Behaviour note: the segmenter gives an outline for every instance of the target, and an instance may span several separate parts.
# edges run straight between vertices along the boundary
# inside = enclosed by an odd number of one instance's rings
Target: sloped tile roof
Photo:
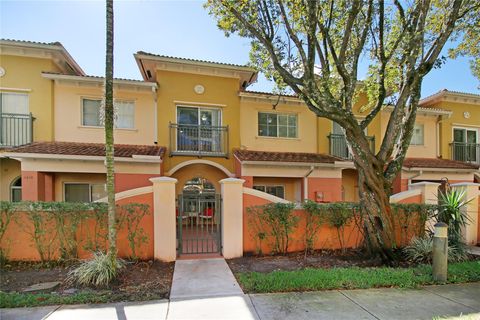
[[[479,168],[479,165],[477,164],[470,163],[452,160],[447,159],[435,158],[405,158],[403,163],[403,167],[412,168],[414,167],[419,168],[433,168],[456,169],[469,169],[474,170]]]
[[[332,156],[323,154],[309,153],[280,152],[254,151],[250,150],[234,150],[234,154],[241,162],[246,161],[257,161],[280,162],[288,162],[311,163],[330,163],[332,164],[337,161],[343,161],[342,159]]]
[[[9,153],[24,153],[45,154],[68,155],[91,156],[105,156],[105,144],[101,143],[87,143],[65,142],[35,142],[30,144],[25,145],[5,150]],[[165,147],[150,145],[131,145],[115,144],[114,151],[115,157],[121,157],[128,158],[134,155],[147,156],[160,156],[162,159],[165,152]]]

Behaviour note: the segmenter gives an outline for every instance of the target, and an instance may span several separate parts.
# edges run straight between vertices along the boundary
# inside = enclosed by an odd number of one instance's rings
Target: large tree
[[[116,224],[115,199],[114,166],[114,133],[113,135],[114,121],[113,90],[113,70],[114,26],[113,0],[106,0],[106,50],[104,94],[104,115],[105,137],[105,149],[106,181],[108,205],[108,253],[112,262],[112,266],[116,266],[117,249],[116,244],[116,237],[117,233]]]
[[[407,1],[395,0],[387,2],[376,0],[208,0],[206,7],[227,34],[234,33],[251,39],[251,61],[256,66],[281,87],[291,88],[315,115],[337,122],[343,128],[354,163],[358,171],[360,200],[362,209],[366,242],[369,248],[381,254],[384,259],[389,259],[389,248],[395,246],[389,199],[393,181],[400,171],[412,136],[423,78],[443,61],[442,50],[452,34],[460,37],[469,26],[469,19],[474,19],[479,13],[479,0],[417,0]],[[383,140],[377,152],[372,151],[364,129],[371,123],[387,102],[393,106]],[[364,107],[365,117],[359,122],[353,111],[358,95],[363,89],[367,94],[370,102]],[[359,61],[368,61],[369,67],[365,81],[359,81]]]

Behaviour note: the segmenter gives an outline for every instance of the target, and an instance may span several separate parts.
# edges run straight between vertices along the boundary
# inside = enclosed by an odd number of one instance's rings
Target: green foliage
[[[395,230],[400,231],[400,235],[399,244],[405,246],[414,237],[420,238],[425,236],[426,223],[430,218],[434,217],[438,209],[438,205],[412,203],[402,204],[394,203],[396,204],[391,204],[392,213]]]
[[[103,203],[38,202],[32,202],[28,201],[12,203],[1,200],[0,205],[1,212],[0,229],[0,238],[2,245],[0,252],[0,262],[7,258],[8,241],[2,238],[11,221],[16,221],[20,215],[25,215],[29,223],[19,225],[22,230],[30,236],[42,262],[52,261],[57,255],[59,261],[77,260],[79,249],[83,244],[83,249],[93,252],[105,250],[108,236],[107,217],[107,205]],[[144,217],[149,214],[149,206],[144,204],[127,204],[116,207],[120,213],[117,228],[124,226],[127,230],[127,236],[132,258],[137,258],[137,252],[140,247],[148,242],[148,236],[140,224]],[[80,239],[79,234],[85,236]]]
[[[283,254],[288,252],[288,248],[291,234],[294,230],[298,223],[299,217],[295,215],[293,211],[296,206],[292,203],[272,203],[261,206],[251,207],[246,210],[250,216],[250,221],[254,235],[258,239],[267,239],[271,241],[273,253],[279,253]]]
[[[325,220],[325,213],[321,206],[317,203],[311,200],[307,200],[302,203],[302,207],[305,211],[305,254],[314,250],[314,246],[318,231]]]
[[[433,256],[433,237],[423,237],[421,238],[413,238],[409,245],[404,248],[403,250],[407,259],[416,263],[431,264]],[[465,247],[461,244],[454,245],[450,245],[448,248],[448,262],[460,262],[468,260],[469,257]]]
[[[439,194],[439,200],[440,208],[437,216],[437,220],[446,223],[448,227],[449,244],[457,244],[462,242],[462,228],[468,225],[470,221],[464,209],[464,207],[472,200],[466,200],[466,194],[465,190],[453,189],[445,193],[441,192]]]
[[[138,259],[136,249],[140,247],[144,244],[148,243],[148,237],[145,232],[145,231],[140,225],[140,224],[144,217],[150,213],[150,207],[145,204],[127,204],[120,207],[120,219],[119,226],[126,225],[128,233],[127,234],[127,238],[131,252],[131,258]]]
[[[92,303],[103,303],[110,302],[112,297],[110,292],[97,293],[87,292],[82,292],[72,295],[64,296],[56,294],[49,294],[43,293],[39,294],[17,293],[18,292],[7,293],[0,291],[0,308],[12,308],[31,307],[49,305],[81,304]]]
[[[120,270],[126,265],[121,259],[114,259],[108,254],[100,252],[94,253],[92,258],[84,261],[76,268],[69,272],[68,279],[69,280],[78,284],[87,286],[106,287],[117,277]]]
[[[0,203],[0,260],[0,267],[3,267],[8,261],[8,255],[10,247],[10,243],[7,241],[3,241],[4,235],[10,223],[14,217],[14,212],[15,212],[13,203],[4,201]]]
[[[339,289],[363,289],[381,287],[389,287],[414,288],[422,285],[433,284],[431,265],[421,265],[417,267],[407,268],[391,268],[387,267],[371,268],[362,268],[356,267],[324,269],[306,269],[294,271],[274,271],[270,273],[259,273],[255,272],[241,273],[236,275],[243,289],[248,293],[261,293],[276,292],[299,291],[309,291]],[[465,282],[480,281],[480,261],[471,261],[467,262],[453,263],[448,266],[448,283],[460,283]]]

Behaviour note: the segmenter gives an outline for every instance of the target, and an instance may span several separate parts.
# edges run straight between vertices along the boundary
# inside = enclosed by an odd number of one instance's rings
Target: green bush
[[[119,272],[125,265],[124,261],[120,259],[114,259],[109,255],[102,252],[95,252],[92,258],[84,261],[77,267],[69,272],[68,276],[68,280],[81,285],[90,286],[103,287],[107,286],[117,277]]]
[[[403,250],[407,259],[414,262],[418,263],[422,263],[431,264],[432,260],[433,252],[433,237],[423,237],[421,238],[413,238],[409,245],[404,248]],[[448,246],[448,262],[460,262],[468,260],[469,256],[463,244],[457,244]]]
[[[247,211],[250,215],[250,225],[252,229],[253,235],[256,239],[267,239],[271,241],[273,253],[287,253],[290,241],[290,236],[298,224],[299,217],[294,215],[295,204],[291,203],[272,203],[261,206],[257,206],[248,208]],[[261,250],[261,247],[256,251]]]

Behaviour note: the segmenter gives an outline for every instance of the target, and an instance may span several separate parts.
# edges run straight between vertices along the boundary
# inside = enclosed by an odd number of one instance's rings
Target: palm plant
[[[446,223],[449,227],[449,242],[452,244],[458,244],[462,242],[462,229],[469,224],[470,220],[464,208],[472,199],[466,201],[466,194],[465,190],[458,189],[454,189],[449,191],[439,193],[439,211],[437,216],[437,220]]]

